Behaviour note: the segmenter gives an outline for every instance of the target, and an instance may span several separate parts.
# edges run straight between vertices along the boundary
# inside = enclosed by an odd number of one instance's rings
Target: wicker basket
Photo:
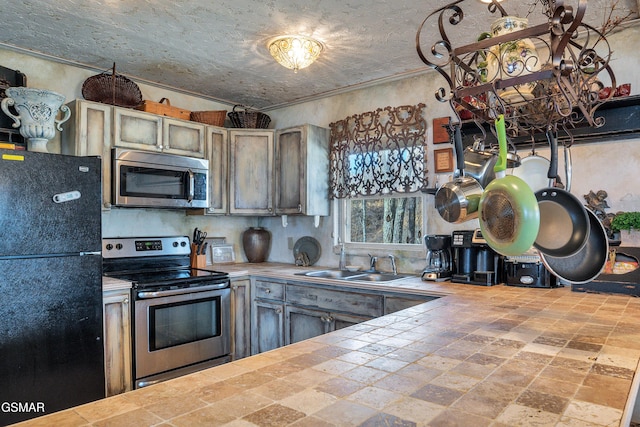
[[[191,112],[190,116],[190,120],[215,126],[223,127],[226,118],[227,110],[216,110],[214,111],[197,111]]]
[[[177,107],[172,107],[169,98],[163,98],[158,102],[144,100],[142,104],[135,108],[143,111],[148,112],[159,115],[176,118],[184,120],[189,120],[191,112],[187,110]]]
[[[131,80],[121,75],[116,74],[115,69],[115,62],[112,70],[90,77],[84,81],[82,88],[82,95],[87,100],[123,107],[135,108],[142,102],[142,95],[138,86]]]
[[[254,128],[267,129],[271,120],[269,116],[259,111],[251,110],[247,107],[237,105],[233,107],[233,111],[228,113],[232,126],[236,128]],[[235,111],[239,107],[244,108],[244,111]]]

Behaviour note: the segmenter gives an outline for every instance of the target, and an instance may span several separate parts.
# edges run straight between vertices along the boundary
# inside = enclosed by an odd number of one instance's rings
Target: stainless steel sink
[[[359,271],[353,272],[341,270],[336,270],[331,269],[327,270],[319,270],[296,274],[311,277],[334,279],[352,281],[375,282],[388,282],[410,277],[414,277],[410,275],[396,274],[381,272],[373,272]]]
[[[312,271],[304,273],[300,273],[300,274],[311,277],[327,278],[336,279],[343,279],[350,278],[356,276],[363,275],[363,273],[358,271],[354,272],[347,271],[341,270],[315,270],[317,271]]]
[[[347,280],[354,281],[379,282],[388,282],[410,277],[413,277],[409,275],[396,274],[388,273],[367,273],[360,275],[347,278]]]

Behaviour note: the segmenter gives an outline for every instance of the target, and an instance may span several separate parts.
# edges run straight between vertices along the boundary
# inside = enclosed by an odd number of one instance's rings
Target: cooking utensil
[[[489,183],[482,194],[479,205],[479,218],[481,231],[488,245],[501,255],[510,256],[521,255],[530,249],[537,236],[540,225],[540,217],[538,203],[535,195],[527,183],[520,178],[512,175],[506,176],[506,162],[507,146],[504,116],[500,115],[495,122],[499,145],[499,151],[498,160],[495,166],[496,179]]]
[[[547,176],[549,168],[549,161],[548,159],[537,154],[535,150],[535,141],[532,137],[532,147],[530,155],[521,159],[521,165],[512,170],[512,175],[516,176],[524,180],[531,188],[534,192],[548,187],[549,180]]]
[[[204,255],[206,252],[206,248],[207,244],[205,244],[205,240],[207,236],[207,232],[203,232],[196,227],[193,234],[193,239],[192,241],[195,246],[195,255]]]
[[[437,191],[435,197],[435,205],[441,217],[446,221],[452,223],[460,223],[478,217],[478,205],[483,189],[481,185],[473,178],[465,176],[464,167],[464,155],[460,130],[460,123],[454,126],[454,148],[456,155],[456,163],[460,175],[452,181],[443,184]]]
[[[605,228],[595,214],[589,210],[585,210],[589,219],[590,230],[587,241],[583,247],[575,253],[569,256],[561,257],[549,256],[540,251],[540,256],[545,266],[550,272],[566,282],[573,284],[578,284],[590,282],[600,275],[605,268],[609,252],[609,244]]]
[[[557,138],[550,129],[547,134],[551,150],[551,156],[548,174],[549,182],[549,187],[535,192],[540,211],[540,229],[533,246],[545,255],[556,257],[570,256],[581,250],[589,238],[590,226],[587,211],[577,197],[565,190],[553,187],[557,172],[558,155]]]

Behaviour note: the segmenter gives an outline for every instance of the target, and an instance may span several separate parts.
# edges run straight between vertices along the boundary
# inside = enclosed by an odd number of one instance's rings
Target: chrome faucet
[[[378,258],[377,257],[370,254],[368,254],[370,258],[370,270],[372,271],[376,271],[376,266]]]
[[[390,259],[393,275],[397,275],[397,268],[395,258],[395,256],[391,254],[387,255]]]

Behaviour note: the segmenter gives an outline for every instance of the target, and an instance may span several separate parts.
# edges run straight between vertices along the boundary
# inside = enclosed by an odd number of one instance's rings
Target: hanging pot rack
[[[472,113],[475,121],[492,123],[499,114],[504,114],[508,135],[513,137],[555,130],[560,126],[565,130],[584,126],[601,127],[604,123],[604,118],[595,116],[596,109],[611,98],[611,94],[602,100],[599,96],[600,77],[606,76],[611,82],[611,87],[616,87],[615,76],[610,66],[611,48],[604,34],[593,27],[582,22],[586,11],[587,0],[577,0],[577,6],[565,5],[562,0],[538,0],[547,21],[506,34],[495,36],[458,47],[452,45],[450,35],[460,31],[469,32],[462,6],[466,0],[457,0],[430,13],[420,25],[416,35],[416,49],[421,60],[443,76],[447,84],[437,90],[435,96],[440,102],[449,102],[460,123],[461,119],[456,106],[466,109]],[[526,72],[515,75],[488,77],[482,75],[483,62],[488,55],[495,55],[490,50],[492,46],[515,42],[526,38],[531,39],[536,46],[540,63],[539,71]],[[525,100],[502,99],[499,94],[504,89],[514,89],[519,93],[519,88],[528,83],[535,83],[534,93]],[[494,0],[486,6],[487,16],[486,23],[509,15],[500,3]],[[429,46],[424,40],[435,35],[427,30],[436,18],[439,39],[431,43],[428,50],[421,46]],[[501,62],[497,68],[502,71]]]

